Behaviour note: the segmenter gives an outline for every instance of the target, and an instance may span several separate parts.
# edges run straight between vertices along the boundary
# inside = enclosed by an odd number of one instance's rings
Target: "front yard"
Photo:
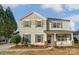
[[[5,44],[5,45],[2,45],[0,46],[0,55],[79,55],[79,44],[75,44],[74,47],[37,47],[37,46],[31,46],[31,47],[27,47],[27,46],[18,46],[18,47],[15,47],[14,44]],[[7,48],[7,47],[9,47]],[[8,49],[9,48],[9,49]]]
[[[79,48],[74,48],[70,47],[72,48],[57,48],[45,49],[46,50],[42,49],[44,50],[40,49],[29,48],[21,49],[11,49],[4,51],[0,51],[0,55],[78,55],[79,53]]]

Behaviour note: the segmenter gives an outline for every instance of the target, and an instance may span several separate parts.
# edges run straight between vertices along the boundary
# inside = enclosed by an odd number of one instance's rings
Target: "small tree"
[[[16,47],[21,40],[21,37],[18,35],[13,35],[11,39],[11,42],[16,44]]]

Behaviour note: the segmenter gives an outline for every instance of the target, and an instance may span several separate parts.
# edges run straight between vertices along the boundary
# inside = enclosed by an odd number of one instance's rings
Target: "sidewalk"
[[[11,43],[6,44],[0,45],[0,51],[4,51],[9,49],[11,47],[15,45]]]

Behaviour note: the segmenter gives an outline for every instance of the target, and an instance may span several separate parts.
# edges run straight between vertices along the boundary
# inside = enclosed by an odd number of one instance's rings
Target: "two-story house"
[[[35,12],[33,12],[29,13],[28,15],[26,15],[20,19],[19,24],[19,28],[20,34],[23,39],[22,41],[26,42],[27,43],[28,42],[33,45],[44,45],[59,46],[72,46],[73,44],[73,32],[71,31],[70,20],[59,19],[55,18],[48,18],[44,17],[41,15]]]

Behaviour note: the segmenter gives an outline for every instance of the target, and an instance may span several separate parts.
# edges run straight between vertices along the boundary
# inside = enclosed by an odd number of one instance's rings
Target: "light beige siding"
[[[58,21],[54,20],[56,21],[53,20],[51,21],[49,21],[49,30],[71,30],[70,23],[69,21]],[[62,28],[52,28],[51,26],[52,22],[55,23],[53,22],[58,22],[62,23]]]
[[[46,19],[43,19],[39,17],[36,17],[35,14],[32,14],[32,15],[23,19],[19,22],[19,28],[21,37],[23,37],[23,34],[31,34],[31,44],[37,44],[44,45],[44,44],[47,39],[46,37],[47,37],[45,32],[44,34],[44,30],[46,30]],[[36,43],[35,40],[35,34],[43,34],[43,43]],[[23,21],[31,21],[31,27],[23,27]],[[37,21],[42,21],[43,23],[43,27],[38,28],[38,26],[37,28],[35,22]]]

